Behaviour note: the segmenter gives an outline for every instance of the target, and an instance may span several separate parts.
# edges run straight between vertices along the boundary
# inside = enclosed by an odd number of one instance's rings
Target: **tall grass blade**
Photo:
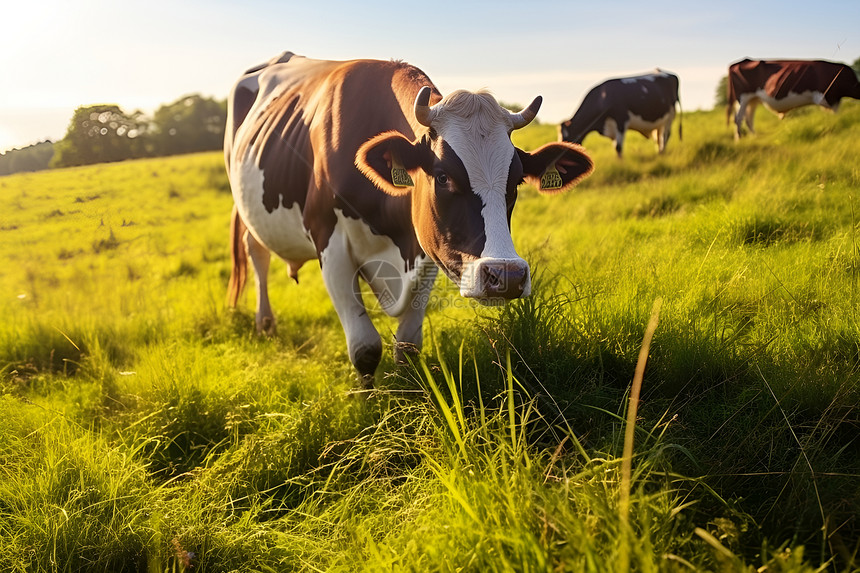
[[[735,555],[727,548],[715,537],[712,534],[701,528],[697,527],[694,531],[694,533],[716,550],[719,554],[728,559],[735,559]]]
[[[510,357],[509,347],[506,352],[507,397],[508,415],[509,427],[512,451],[516,451],[517,447],[516,414],[515,409],[513,387],[513,372]]]
[[[425,375],[426,382],[430,387],[437,404],[438,409],[445,419],[447,426],[454,438],[459,448],[462,455],[466,456],[466,449],[463,434],[464,429],[462,425],[458,425],[457,420],[435,380],[425,360],[421,358],[422,369]],[[450,378],[450,374],[447,374],[446,379]],[[447,368],[442,371],[447,373]]]
[[[643,378],[653,336],[659,322],[659,316],[663,298],[657,298],[653,304],[650,318],[645,331],[637,362],[629,399],[621,467],[621,484],[619,504],[619,516],[625,537],[629,535],[629,510],[631,485],[632,462],[637,413]],[[627,540],[622,540],[620,549],[622,570],[626,570],[626,565],[629,561],[628,545]]]

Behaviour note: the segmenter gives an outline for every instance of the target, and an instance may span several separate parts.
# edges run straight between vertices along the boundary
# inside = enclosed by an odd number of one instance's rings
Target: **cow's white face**
[[[532,154],[516,149],[510,139],[511,131],[527,124],[534,117],[540,104],[539,98],[519,115],[501,108],[489,93],[454,92],[429,109],[421,92],[416,101],[416,117],[430,129],[427,134],[413,143],[396,132],[381,134],[362,146],[357,155],[356,164],[381,190],[396,195],[411,193],[413,225],[421,247],[459,287],[461,296],[482,299],[511,299],[529,295],[531,286],[529,266],[516,252],[510,233],[510,219],[517,196],[517,186],[528,177],[546,192],[559,192],[571,187],[593,169],[591,161],[578,145],[551,143]],[[402,165],[414,183],[405,187],[395,187],[392,167]]]

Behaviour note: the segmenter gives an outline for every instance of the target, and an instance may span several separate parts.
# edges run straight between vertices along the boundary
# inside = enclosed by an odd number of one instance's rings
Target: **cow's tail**
[[[228,288],[227,300],[230,307],[236,307],[240,296],[244,289],[247,280],[248,258],[243,239],[247,229],[239,214],[236,206],[233,207],[230,229],[231,271]]]
[[[735,94],[734,87],[732,80],[732,69],[730,66],[729,71],[727,78],[727,97],[726,120],[726,126],[730,123],[734,105]]]
[[[678,122],[679,126],[678,135],[679,141],[682,141],[683,137],[683,112],[681,104],[680,96],[677,96],[677,101],[679,113],[678,114]]]

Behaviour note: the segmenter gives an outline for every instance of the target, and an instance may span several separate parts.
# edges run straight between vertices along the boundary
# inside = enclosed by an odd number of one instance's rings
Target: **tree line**
[[[45,141],[20,149],[14,149],[6,152],[0,155],[0,176],[21,172],[36,171],[47,169],[54,154],[53,145],[50,141]]]
[[[46,142],[0,154],[0,175],[58,167],[67,167],[148,157],[164,156],[222,149],[226,119],[226,100],[218,100],[192,94],[158,108],[151,118],[139,111],[127,113],[118,106],[104,104],[81,106],[75,110],[64,138],[56,143]]]
[[[151,118],[138,111],[128,114],[116,105],[97,105],[81,106],[75,110],[64,138],[57,143],[43,142],[21,149],[12,150],[0,155],[0,176],[23,171],[35,171],[52,167],[66,167],[147,157],[164,156],[201,151],[218,150],[222,148],[226,121],[226,100],[218,100],[193,94],[159,107]],[[727,106],[727,76],[723,76],[718,83],[715,95],[715,108]],[[851,66],[860,77],[860,57]],[[511,105],[506,107],[518,109],[522,106]]]

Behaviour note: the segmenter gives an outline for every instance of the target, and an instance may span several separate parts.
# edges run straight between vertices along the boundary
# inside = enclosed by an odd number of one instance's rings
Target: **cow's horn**
[[[435,115],[435,110],[429,106],[430,95],[432,90],[429,86],[423,86],[415,99],[414,110],[417,121],[422,125],[427,127],[431,127],[431,123]]]
[[[511,113],[510,115],[514,130],[519,129],[526,126],[535,118],[542,103],[542,96],[538,95],[529,106],[518,113]]]

